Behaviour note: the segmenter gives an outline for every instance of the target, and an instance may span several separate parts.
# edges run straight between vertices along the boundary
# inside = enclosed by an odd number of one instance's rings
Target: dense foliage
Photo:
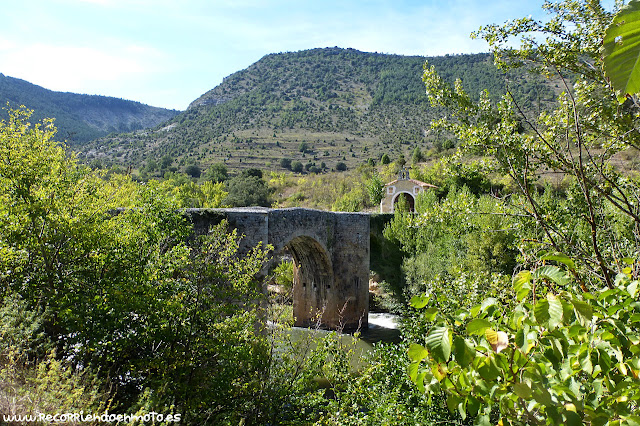
[[[638,197],[640,190],[636,176],[625,175],[613,166],[618,154],[638,147],[638,111],[633,99],[620,103],[602,68],[601,41],[613,15],[594,1],[544,3],[551,16],[545,23],[528,18],[514,20],[503,26],[487,26],[478,33],[493,47],[498,66],[507,71],[522,65],[561,81],[564,88],[553,111],[534,115],[525,111],[518,99],[509,93],[499,102],[493,102],[486,92],[475,102],[457,82],[453,87],[440,78],[434,67],[425,67],[424,79],[431,102],[447,107],[452,118],[438,120],[433,126],[449,130],[461,139],[462,152],[491,156],[491,172],[507,175],[518,193],[497,200],[517,225],[519,261],[527,268],[513,275],[512,286],[505,286],[493,297],[479,298],[457,306],[443,306],[439,286],[412,298],[412,305],[419,310],[421,333],[416,333],[409,351],[411,379],[428,395],[446,395],[448,408],[483,424],[638,424],[640,349],[639,331],[640,308],[637,286]],[[541,183],[549,171],[564,177],[564,185],[555,189]],[[520,39],[520,48],[512,48],[511,36]],[[476,280],[461,276],[464,285]],[[457,270],[449,285],[455,286]]]
[[[179,207],[221,202],[226,196],[223,182],[208,181],[198,186],[185,175],[168,173],[165,180],[136,183],[127,176],[103,173],[79,164],[54,138],[55,130],[50,121],[31,126],[28,111],[13,110],[8,121],[0,122],[0,278],[2,289],[0,311],[0,415],[68,412],[178,415],[186,424],[370,424],[389,423],[414,425],[417,419],[455,419],[444,409],[442,398],[433,404],[413,388],[404,370],[404,348],[395,346],[381,347],[366,357],[336,333],[312,332],[305,338],[291,332],[291,308],[268,299],[258,278],[270,248],[258,246],[245,255],[238,254],[239,236],[223,223],[196,237]],[[274,269],[274,281],[290,291],[294,268],[288,262]],[[247,170],[242,179],[263,179],[261,170]],[[204,194],[211,185],[213,196]],[[224,174],[217,166],[215,175]]]
[[[238,236],[227,232],[224,223],[195,240],[185,218],[175,210],[181,204],[170,184],[152,182],[142,186],[123,176],[106,177],[76,163],[53,138],[54,130],[49,121],[32,127],[27,121],[29,112],[11,111],[9,120],[0,124],[0,217],[0,277],[3,305],[2,357],[9,367],[40,360],[54,349],[67,366],[61,370],[60,364],[42,363],[44,370],[56,365],[55,382],[59,386],[81,387],[68,376],[75,366],[96,375],[98,394],[111,388],[111,411],[181,413],[185,421],[198,423],[263,418],[285,414],[271,411],[279,397],[287,399],[289,394],[275,389],[287,382],[270,374],[269,364],[274,362],[271,336],[263,334],[262,291],[255,279],[268,253],[259,246],[245,256],[238,256]],[[2,378],[18,382],[19,375],[5,373]],[[96,399],[95,408],[106,407],[105,399]],[[94,399],[88,395],[84,400],[89,410]],[[295,368],[281,372],[297,378]],[[264,393],[264,399],[256,398],[256,393]]]

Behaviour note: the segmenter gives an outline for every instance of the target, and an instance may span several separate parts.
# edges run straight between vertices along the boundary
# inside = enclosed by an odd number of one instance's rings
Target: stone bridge
[[[272,245],[276,256],[288,250],[294,260],[294,276],[293,305],[295,325],[307,327],[315,325],[319,320],[322,328],[351,330],[368,327],[368,295],[370,242],[369,215],[362,213],[331,212],[301,208],[278,209],[260,208],[235,208],[231,209],[187,209],[186,213],[192,220],[196,233],[206,233],[210,227],[225,219],[244,236],[240,243],[240,252],[246,252],[260,242]]]

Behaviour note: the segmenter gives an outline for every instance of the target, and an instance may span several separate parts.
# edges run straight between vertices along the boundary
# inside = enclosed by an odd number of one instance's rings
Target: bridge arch
[[[240,243],[240,252],[247,252],[259,243],[272,245],[276,254],[288,249],[294,259],[294,310],[295,324],[301,326],[316,326],[318,318],[321,328],[353,330],[360,327],[366,328],[368,324],[369,232],[369,215],[361,213],[330,212],[301,208],[279,209],[257,208],[238,208],[234,209],[186,209],[196,232],[206,232],[211,224],[217,223],[226,218],[231,226],[245,236]]]
[[[329,253],[318,241],[309,236],[302,235],[294,238],[284,246],[290,252],[293,258],[293,303],[294,325],[308,327],[318,323],[327,325],[332,314],[326,311],[332,309],[329,301],[332,297],[331,287],[334,282],[333,268]]]

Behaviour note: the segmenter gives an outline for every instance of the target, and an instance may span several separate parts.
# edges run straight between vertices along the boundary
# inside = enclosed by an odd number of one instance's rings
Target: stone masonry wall
[[[232,227],[245,236],[241,242],[240,252],[246,252],[261,241],[274,247],[274,254],[288,248],[295,260],[294,275],[294,310],[295,324],[299,326],[313,326],[319,321],[322,328],[354,330],[359,327],[366,328],[368,323],[369,233],[369,215],[360,213],[345,213],[296,208],[289,209],[239,208],[235,209],[186,209],[185,214],[193,221],[195,233],[204,233],[213,225],[226,218]]]

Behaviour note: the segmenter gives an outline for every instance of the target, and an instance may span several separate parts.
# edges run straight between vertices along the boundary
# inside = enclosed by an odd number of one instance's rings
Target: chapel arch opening
[[[314,326],[319,322],[322,327],[329,327],[333,325],[329,319],[333,317],[332,307],[334,278],[332,263],[328,253],[319,242],[309,236],[300,236],[291,240],[285,247],[293,258],[293,305],[294,325],[302,327]]]
[[[398,208],[398,204],[404,204],[409,212],[415,212],[415,198],[410,194],[406,192],[402,192],[397,195],[393,201],[393,212]]]

